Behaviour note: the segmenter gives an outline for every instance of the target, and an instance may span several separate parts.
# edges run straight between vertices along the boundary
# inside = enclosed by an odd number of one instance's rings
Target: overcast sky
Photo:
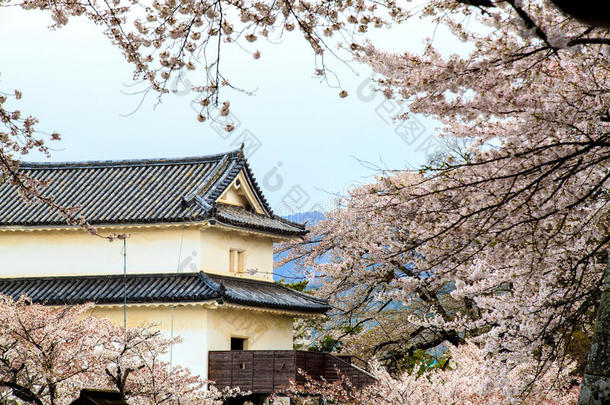
[[[255,95],[226,94],[239,125],[230,135],[216,130],[208,122],[199,124],[190,105],[195,96],[178,85],[179,94],[166,95],[161,105],[155,106],[151,99],[130,115],[140,101],[140,96],[125,94],[130,91],[131,67],[99,29],[86,20],[73,20],[64,28],[53,32],[48,29],[50,18],[45,14],[13,8],[0,10],[0,90],[20,89],[24,95],[19,107],[25,113],[32,113],[40,119],[39,129],[61,132],[63,140],[54,144],[53,161],[195,156],[221,152],[237,148],[245,134],[250,138],[249,161],[275,211],[283,214],[330,207],[333,193],[342,194],[350,186],[371,181],[371,170],[359,163],[357,159],[384,164],[391,168],[417,167],[425,162],[427,152],[438,146],[434,137],[436,123],[423,117],[401,124],[391,122],[392,115],[398,112],[399,105],[369,91],[370,69],[353,62],[350,70],[334,59],[329,62],[339,74],[342,87],[351,94],[343,100],[338,97],[339,90],[321,82],[313,76],[314,63],[312,52],[296,33],[278,45],[256,43],[263,56],[256,62],[244,51],[226,55],[224,60],[234,84],[248,90],[254,90]],[[424,37],[432,34],[433,27],[423,24],[375,33],[375,40],[390,50],[419,50]],[[436,36],[449,48],[456,45],[437,31]],[[36,155],[28,160],[41,160]]]

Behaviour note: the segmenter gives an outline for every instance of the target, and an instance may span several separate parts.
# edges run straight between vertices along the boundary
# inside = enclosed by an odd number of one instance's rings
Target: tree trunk
[[[601,297],[597,315],[593,337],[581,390],[578,405],[610,405],[610,260],[607,260]]]

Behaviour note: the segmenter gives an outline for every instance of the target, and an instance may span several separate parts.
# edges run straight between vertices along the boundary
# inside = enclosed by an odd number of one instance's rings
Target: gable
[[[217,200],[220,203],[241,207],[249,211],[264,215],[265,213],[261,203],[257,197],[256,192],[250,185],[242,169],[233,181],[225,190]]]

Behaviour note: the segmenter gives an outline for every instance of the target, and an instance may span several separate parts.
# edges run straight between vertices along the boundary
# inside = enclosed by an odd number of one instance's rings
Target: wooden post
[[[595,325],[594,332],[583,381],[579,398],[578,405],[606,405],[610,404],[610,256],[610,252],[607,257],[606,267],[603,281],[602,292]]]

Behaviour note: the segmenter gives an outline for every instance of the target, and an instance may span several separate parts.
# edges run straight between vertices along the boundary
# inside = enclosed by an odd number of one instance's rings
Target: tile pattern
[[[50,305],[73,304],[89,302],[100,304],[122,304],[126,295],[128,303],[202,302],[222,299],[222,302],[248,306],[288,310],[309,313],[324,313],[329,309],[327,301],[291,289],[276,283],[238,277],[222,276],[197,272],[195,273],[160,273],[142,274],[112,275],[74,276],[12,278],[0,278],[0,294],[16,298],[26,296],[35,302]]]
[[[306,233],[303,225],[284,220],[273,214],[258,185],[240,148],[228,153],[198,157],[175,159],[134,160],[49,163],[22,163],[19,171],[45,183],[44,195],[53,197],[59,205],[80,208],[79,214],[92,224],[133,224],[202,221],[218,216],[218,221],[227,224],[294,236]],[[45,205],[37,203],[28,204],[20,197],[15,186],[6,181],[0,183],[0,226],[37,226],[64,225],[64,219]],[[264,215],[257,215],[239,207],[216,206],[216,201],[242,169],[264,210]]]

